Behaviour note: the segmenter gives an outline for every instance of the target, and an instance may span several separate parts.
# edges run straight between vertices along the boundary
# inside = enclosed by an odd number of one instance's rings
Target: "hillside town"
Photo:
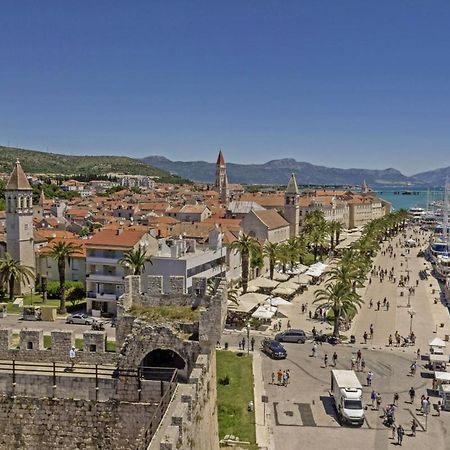
[[[354,441],[355,426],[363,428],[372,449],[395,441],[399,446],[406,435],[413,448],[424,440],[409,438],[443,426],[440,412],[450,409],[449,379],[446,370],[449,359],[445,349],[450,333],[448,314],[448,186],[440,209],[433,213],[417,208],[395,211],[363,181],[358,189],[321,187],[300,189],[294,173],[280,189],[229,184],[223,151],[217,157],[215,183],[168,184],[149,177],[114,174],[87,181],[26,173],[17,159],[10,174],[2,174],[5,211],[1,214],[0,243],[0,388],[4,394],[0,403],[0,448],[32,448],[36,438],[51,448],[99,448],[161,450],[180,448],[208,450],[229,446],[245,449],[296,449],[299,441],[315,446],[317,426],[327,429],[320,438],[323,447],[332,449],[339,429],[348,449],[361,448]],[[47,418],[46,407],[53,421],[67,413],[75,432],[51,425],[46,435],[40,431]],[[76,434],[88,413],[95,404],[92,427],[84,438]],[[23,418],[25,426],[20,434],[9,433],[15,416]],[[436,433],[433,438],[436,448],[442,448],[442,434]],[[417,410],[414,406],[415,396],[425,388]],[[42,398],[50,395],[53,406],[44,406]],[[398,408],[400,401],[412,407]]]

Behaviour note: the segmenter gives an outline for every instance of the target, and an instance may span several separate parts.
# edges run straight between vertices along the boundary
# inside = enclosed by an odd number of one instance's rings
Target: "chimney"
[[[124,228],[118,228],[116,231],[116,235],[118,236],[122,235],[124,230],[122,229]]]

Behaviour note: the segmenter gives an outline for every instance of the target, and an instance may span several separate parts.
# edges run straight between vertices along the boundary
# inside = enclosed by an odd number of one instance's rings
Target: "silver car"
[[[69,316],[68,316],[65,323],[74,324],[92,325],[94,318],[90,317],[85,314],[74,314]]]
[[[283,332],[279,333],[275,336],[275,339],[280,342],[304,343],[305,343],[306,339],[306,335],[304,331],[303,330],[295,329],[290,329],[292,330],[287,330]]]

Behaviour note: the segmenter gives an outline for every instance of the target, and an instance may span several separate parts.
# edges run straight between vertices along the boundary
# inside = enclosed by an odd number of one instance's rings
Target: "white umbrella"
[[[266,302],[270,304],[272,306],[288,305],[292,305],[292,303],[280,297],[275,297],[268,299]]]

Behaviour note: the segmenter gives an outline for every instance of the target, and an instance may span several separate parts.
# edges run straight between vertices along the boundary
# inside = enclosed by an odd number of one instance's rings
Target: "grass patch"
[[[239,355],[233,352],[225,351],[217,351],[217,382],[219,435],[220,439],[229,434],[236,436],[242,441],[247,441],[251,443],[247,448],[252,449],[256,448],[255,416],[253,412],[248,412],[247,408],[249,401],[254,401],[253,390],[252,356],[244,354]]]
[[[49,349],[51,349],[52,343],[52,337],[45,334],[43,338],[44,348]]]
[[[194,322],[199,320],[200,312],[198,309],[194,310],[188,306],[133,306],[131,310],[132,313],[139,317],[156,322],[161,321],[185,321]]]
[[[79,338],[75,339],[75,346],[77,350],[82,350],[84,347],[84,340]]]
[[[115,352],[116,350],[116,342],[114,341],[108,341],[107,339],[106,344],[106,351],[109,352]]]

